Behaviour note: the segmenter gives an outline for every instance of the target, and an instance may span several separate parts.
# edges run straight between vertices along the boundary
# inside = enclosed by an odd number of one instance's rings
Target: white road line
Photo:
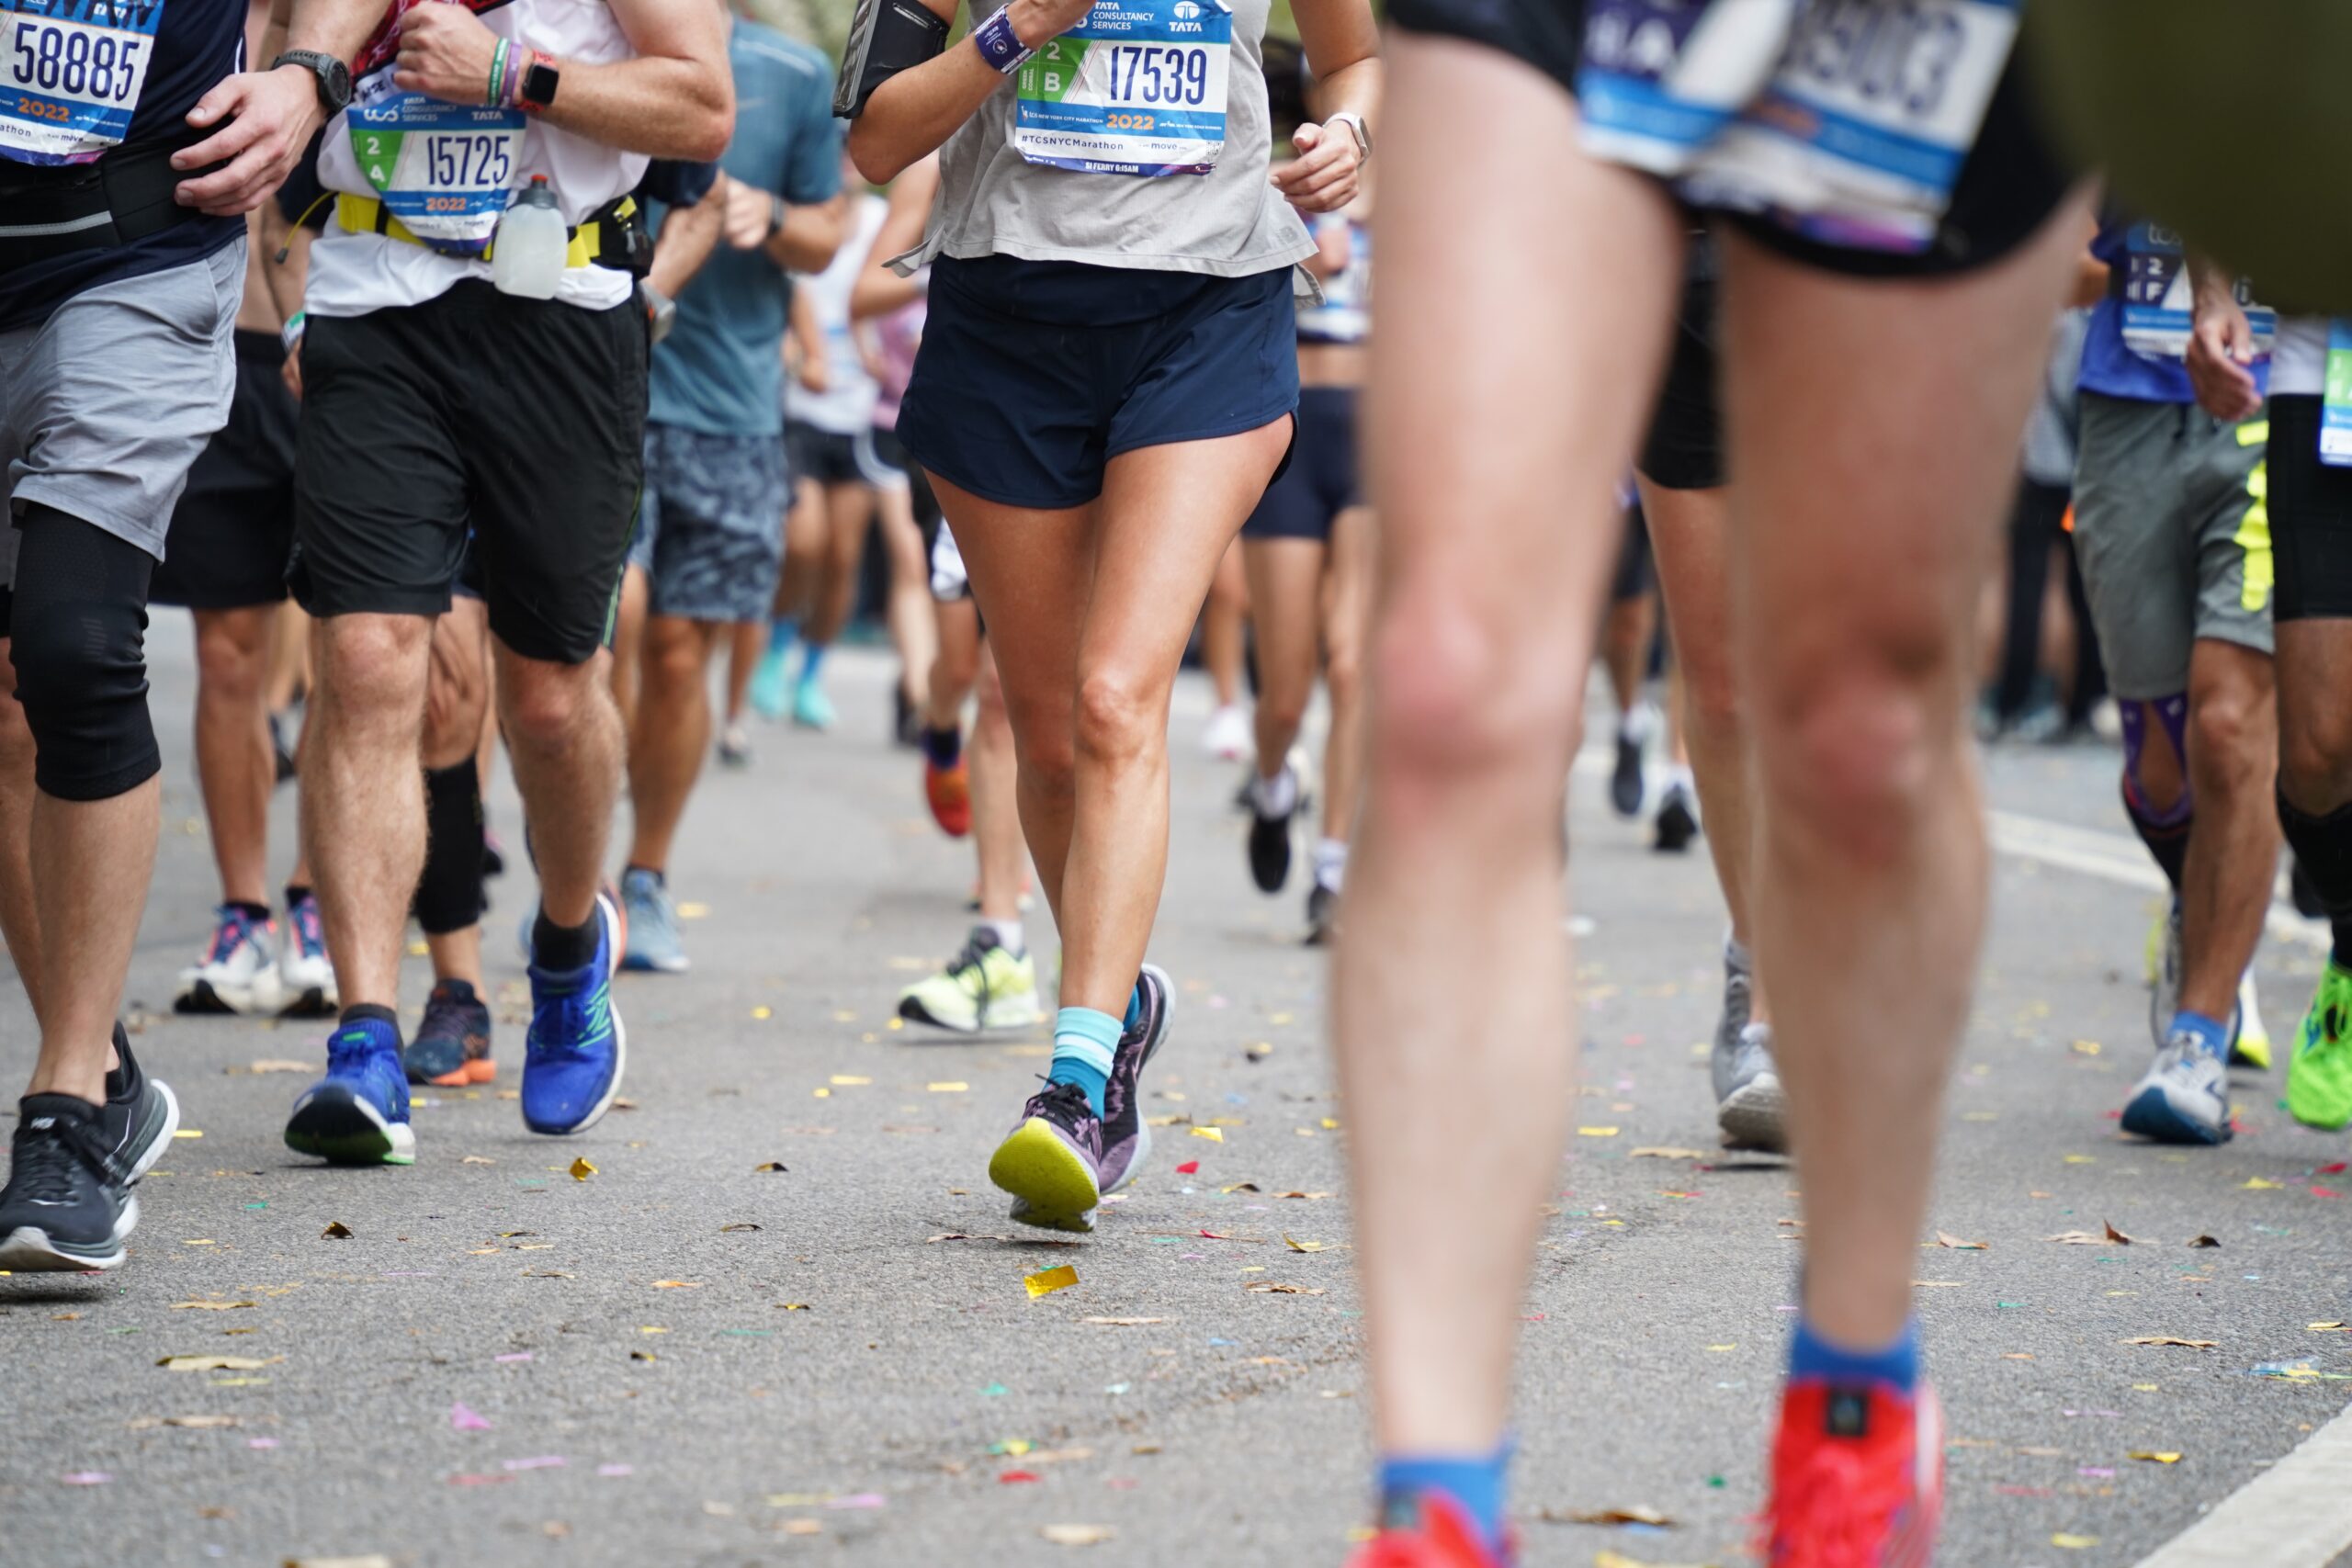
[[[2135,838],[1996,810],[1988,813],[1992,842],[1997,852],[2156,893],[2167,890],[2165,879]],[[2266,922],[2270,937],[2324,952],[2332,943],[2327,923],[2300,915],[2286,894],[2283,873]]]
[[[2144,1568],[2325,1568],[2352,1545],[2352,1411],[2336,1416],[2267,1472],[2214,1506],[2195,1525],[2136,1565]]]

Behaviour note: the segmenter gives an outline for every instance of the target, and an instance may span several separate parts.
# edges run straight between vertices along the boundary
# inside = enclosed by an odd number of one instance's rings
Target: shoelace
[[[1899,1444],[1832,1441],[1819,1445],[1782,1486],[1761,1518],[1754,1551],[1774,1568],[1881,1568],[1881,1551],[1896,1513],[1914,1497],[1905,1473],[1909,1457]],[[1772,1555],[1776,1537],[1801,1543],[1799,1554],[1782,1558]]]
[[[1084,1089],[1079,1084],[1049,1081],[1030,1101],[1031,1114],[1046,1116],[1067,1126],[1076,1126],[1082,1120],[1093,1120],[1093,1112]]]
[[[547,995],[536,1004],[527,1042],[528,1048],[542,1055],[560,1052],[571,1055],[584,1055],[591,1035],[606,1032],[596,1028],[598,1014],[605,1010],[596,1004],[603,992],[592,979],[574,989]]]
[[[322,921],[315,900],[304,899],[292,910],[292,920],[300,944],[305,956],[323,953],[324,943]]]
[[[985,961],[986,954],[994,946],[975,933],[949,965],[948,973],[961,983],[967,983],[976,989],[977,999],[983,1013],[992,998],[992,989]]]
[[[14,1141],[12,1179],[26,1197],[51,1203],[69,1202],[74,1192],[77,1173],[85,1173],[103,1180],[111,1178],[119,1180],[123,1174],[94,1127],[60,1116],[47,1129],[21,1129]]]

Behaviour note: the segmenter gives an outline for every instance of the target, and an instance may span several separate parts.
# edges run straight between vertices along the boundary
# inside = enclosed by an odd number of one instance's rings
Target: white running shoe
[[[322,920],[315,896],[307,893],[288,906],[287,940],[277,964],[279,1011],[304,1016],[334,1016],[340,1009],[335,974],[326,951]]]
[[[182,1013],[275,1013],[280,1005],[277,962],[273,948],[274,922],[255,919],[232,905],[222,905],[218,911],[215,931],[201,960],[181,971],[174,1010]]]
[[[1214,711],[1203,731],[1201,743],[1204,750],[1210,757],[1227,761],[1241,761],[1250,756],[1255,749],[1250,714],[1239,704],[1221,705]]]

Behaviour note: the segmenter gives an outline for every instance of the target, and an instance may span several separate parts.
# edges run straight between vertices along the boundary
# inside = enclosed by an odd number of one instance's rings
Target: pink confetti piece
[[[825,1506],[828,1509],[880,1509],[886,1506],[886,1499],[883,1495],[876,1493],[862,1493],[829,1498]]]
[[[628,1476],[634,1474],[634,1466],[625,1463],[608,1463],[598,1466],[596,1474],[601,1477],[610,1478]]]
[[[464,1486],[478,1486],[503,1483],[513,1481],[513,1476],[503,1474],[470,1473],[458,1473],[449,1478],[451,1484]]]
[[[537,1456],[529,1458],[511,1459],[503,1461],[503,1469],[509,1472],[519,1472],[564,1467],[568,1461],[562,1456]]]
[[[270,1450],[279,1447],[279,1440],[274,1438],[254,1438],[248,1440],[248,1449],[255,1450]]]
[[[2086,1477],[2104,1479],[2112,1479],[2117,1473],[2113,1468],[2085,1466],[2078,1468],[2077,1474]]]
[[[108,1483],[114,1479],[111,1473],[93,1471],[68,1473],[60,1478],[63,1483],[73,1485],[96,1485]]]
[[[460,1431],[487,1431],[492,1429],[492,1423],[462,1403],[455,1403],[451,1407],[449,1419],[453,1429]]]
[[[498,1355],[493,1359],[499,1363],[529,1362],[535,1359],[532,1351],[522,1351]]]

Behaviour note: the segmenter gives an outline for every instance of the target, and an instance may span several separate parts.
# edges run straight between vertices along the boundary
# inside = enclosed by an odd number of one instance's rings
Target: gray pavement
[[[632,1045],[626,1106],[579,1140],[532,1138],[511,1104],[523,1007],[511,931],[527,900],[527,872],[496,884],[490,944],[503,1077],[487,1091],[427,1090],[412,1170],[309,1168],[277,1136],[300,1076],[255,1065],[320,1056],[318,1026],[172,1017],[172,976],[201,942],[214,886],[184,734],[192,685],[184,621],[157,615],[156,707],[167,744],[164,847],[132,978],[143,1059],[180,1092],[187,1134],[148,1180],[131,1261],[112,1276],[0,1279],[9,1413],[0,1430],[0,1562],[40,1566],[365,1558],[438,1565],[1032,1562],[1079,1551],[1140,1564],[1340,1563],[1364,1513],[1367,1411],[1340,1165],[1345,1124],[1323,1058],[1322,958],[1296,945],[1298,897],[1263,900],[1248,885],[1229,768],[1197,757],[1201,692],[1179,694],[1172,874],[1155,950],[1182,991],[1148,1172],[1092,1238],[1062,1244],[1008,1226],[984,1160],[1045,1061],[1045,1037],[965,1043],[890,1026],[894,993],[961,940],[971,854],[930,828],[909,755],[884,746],[886,670],[873,658],[838,659],[839,734],[760,730],[752,770],[708,774],[674,868],[695,970],[618,984]],[[2148,894],[2037,860],[2009,857],[1918,1270],[1921,1311],[1953,1438],[1945,1562],[1996,1568],[2115,1568],[2139,1561],[2343,1407],[2352,1340],[2306,1325],[2347,1317],[2344,1243],[2346,1142],[2296,1130],[2276,1108],[2279,1074],[2240,1078],[2245,1134],[2219,1152],[2163,1151],[2121,1140],[2112,1117],[2148,1054],[2141,969]],[[1580,949],[1586,1087],[1527,1301],[1515,1497],[1532,1564],[1741,1562],[1792,1293],[1794,1177],[1779,1160],[1634,1154],[1714,1147],[1702,1045],[1713,1021],[1721,916],[1702,854],[1665,861],[1581,779],[1574,797],[1577,893],[1598,926]],[[2112,753],[2088,749],[1996,756],[1996,805],[2112,831]],[[2263,958],[2265,1002],[2282,1052],[2319,960],[2309,945],[2273,943]],[[1639,1504],[1665,1511],[1670,1530],[1607,1529],[1546,1517]],[[0,1005],[9,1062],[28,1059],[30,1021],[12,987]],[[2109,1224],[2139,1239],[2126,1247],[2042,1240]],[[1067,1264],[1078,1285],[1033,1301],[1023,1277]],[[159,1359],[211,1354],[262,1365],[172,1371]],[[1091,1550],[1048,1540],[1055,1526],[1114,1531]],[[494,825],[517,843],[519,809],[502,784]],[[2211,1350],[2123,1344],[2148,1335],[2217,1342]]]

